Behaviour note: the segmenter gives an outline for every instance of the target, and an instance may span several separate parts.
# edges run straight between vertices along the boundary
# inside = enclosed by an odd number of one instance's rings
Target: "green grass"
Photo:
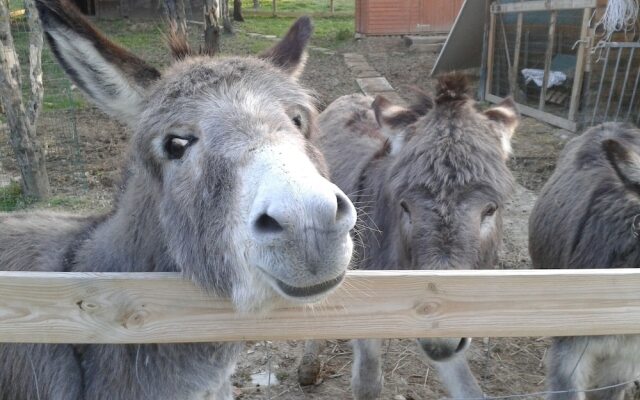
[[[22,190],[20,184],[16,182],[11,182],[8,186],[0,187],[0,211],[7,212],[16,210],[22,208],[26,207],[28,205],[25,201],[22,195]]]
[[[319,17],[313,18],[314,28],[314,32],[311,41],[313,45],[332,48],[338,46],[345,40],[353,38],[354,32],[354,19],[351,17]],[[253,17],[246,17],[245,22],[239,25],[244,31],[280,37],[284,34],[295,20],[293,17],[270,17],[257,16]]]
[[[329,0],[277,0],[277,10],[283,12],[316,13],[324,13],[330,11],[330,4]],[[354,0],[334,0],[334,10],[338,13],[343,13],[354,12],[355,4]],[[272,0],[260,0],[260,6],[259,10],[264,11],[268,11],[272,10]],[[243,10],[253,10],[253,0],[243,0]]]

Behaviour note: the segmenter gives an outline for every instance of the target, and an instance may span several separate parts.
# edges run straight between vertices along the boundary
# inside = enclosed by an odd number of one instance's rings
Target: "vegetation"
[[[22,208],[26,207],[27,203],[22,196],[22,192],[21,187],[19,183],[14,181],[9,184],[8,186],[0,187],[0,212],[4,212],[13,211]]]
[[[304,1],[296,0],[277,0],[277,10],[281,12],[314,13],[324,13],[329,12],[330,2],[329,0],[308,0]],[[336,13],[354,13],[354,0],[334,0],[334,9]],[[260,0],[260,10],[267,11],[272,10],[272,0]],[[253,10],[253,1],[243,1],[243,10]]]

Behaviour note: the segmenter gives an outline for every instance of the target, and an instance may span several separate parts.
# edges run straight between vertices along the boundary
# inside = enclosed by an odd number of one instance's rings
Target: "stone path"
[[[369,64],[363,55],[356,53],[345,53],[343,56],[347,66],[355,78],[360,90],[365,94],[374,97],[377,95],[382,95],[394,104],[403,105],[407,104],[397,93],[384,76],[383,76]]]

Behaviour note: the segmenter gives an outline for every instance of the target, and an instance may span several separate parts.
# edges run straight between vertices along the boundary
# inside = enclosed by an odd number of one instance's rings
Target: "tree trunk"
[[[205,25],[204,34],[204,54],[213,55],[219,52],[220,46],[220,25],[219,21],[220,11],[217,0],[204,0],[204,27]]]
[[[258,10],[260,7],[260,0],[253,0],[253,6],[254,10]]]
[[[187,24],[184,0],[164,0],[163,4],[166,16],[171,26],[175,26],[176,32],[181,35],[186,35]]]
[[[36,124],[42,102],[43,92],[41,61],[41,54],[43,43],[41,26],[33,0],[24,0],[29,30],[29,55],[30,71],[29,75],[31,86],[30,98],[25,102],[22,95],[22,80],[19,61],[16,53],[10,28],[10,17],[8,8],[4,0],[0,0],[0,100],[7,116],[10,143],[15,154],[22,178],[22,189],[25,196],[30,198],[41,199],[48,197],[50,190],[45,161],[45,154],[36,134]]]
[[[227,33],[233,33],[233,26],[230,18],[230,14],[229,10],[228,3],[229,0],[220,0],[220,10],[222,17],[224,32]]]
[[[242,0],[234,0],[233,17],[234,21],[243,22],[244,22],[244,19],[242,15]]]

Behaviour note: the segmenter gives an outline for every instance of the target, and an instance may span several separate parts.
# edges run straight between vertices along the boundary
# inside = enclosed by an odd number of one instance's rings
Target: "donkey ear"
[[[398,153],[404,146],[407,140],[406,133],[406,128],[421,116],[412,110],[399,106],[394,105],[383,96],[378,95],[373,102],[372,107],[376,120],[384,136],[386,136],[390,144],[390,154],[393,155]]]
[[[625,184],[633,187],[637,190],[640,190],[640,155],[636,152],[630,149],[617,140],[613,139],[607,139],[602,142],[601,146],[607,158],[619,177]]]
[[[133,123],[141,110],[146,88],[160,77],[160,73],[130,52],[112,43],[92,26],[69,0],[37,0],[36,3],[46,37],[55,56],[70,77],[83,92],[104,111],[126,123]]]
[[[484,113],[489,119],[495,121],[503,127],[501,134],[502,134],[501,141],[502,148],[505,160],[510,156],[512,151],[511,144],[511,139],[519,123],[520,118],[516,103],[514,101],[511,97],[508,97],[494,107],[488,109]]]
[[[434,100],[430,94],[415,86],[408,86],[409,90],[414,94],[415,100],[410,109],[416,113],[420,115],[426,115],[434,106]]]
[[[300,76],[304,68],[307,56],[305,49],[313,30],[312,22],[309,17],[304,16],[297,19],[283,38],[274,46],[259,55],[260,58],[266,59],[296,78]]]

